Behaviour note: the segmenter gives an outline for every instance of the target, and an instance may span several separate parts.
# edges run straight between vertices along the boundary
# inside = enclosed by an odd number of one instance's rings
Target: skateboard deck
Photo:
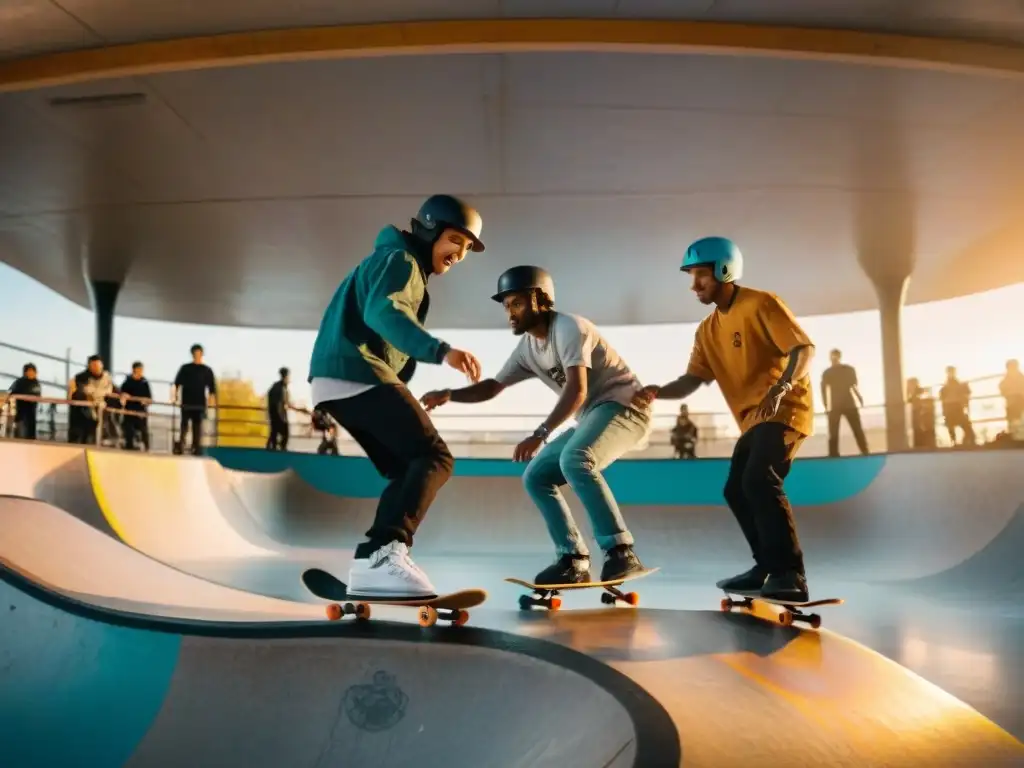
[[[752,609],[755,602],[758,602],[783,608],[777,619],[782,626],[789,626],[797,621],[806,622],[813,628],[819,628],[821,624],[821,617],[816,613],[806,614],[803,609],[826,605],[840,605],[844,603],[843,598],[826,598],[808,601],[793,601],[781,600],[763,597],[756,593],[723,590],[727,596],[721,600],[721,610],[727,612],[736,607],[744,609]],[[742,599],[734,599],[728,595],[734,595]]]
[[[611,605],[619,601],[635,606],[639,604],[639,596],[634,592],[625,593],[617,588],[620,584],[647,576],[659,570],[657,567],[638,572],[621,579],[605,581],[547,585],[540,585],[513,577],[504,578],[504,581],[531,589],[538,597],[522,594],[519,599],[520,610],[528,610],[534,606],[542,606],[552,610],[558,610],[561,606],[559,592],[602,587],[605,591],[601,596],[601,603]]]
[[[382,604],[419,608],[419,622],[421,626],[433,626],[440,618],[458,626],[468,623],[469,615],[468,608],[482,604],[487,598],[487,592],[481,589],[468,589],[436,596],[432,598],[399,598],[388,596],[348,595],[346,584],[322,569],[314,568],[302,572],[302,582],[311,593],[323,599],[331,601],[326,607],[327,616],[332,622],[346,615],[355,615],[358,620],[368,620],[371,615],[370,604]]]

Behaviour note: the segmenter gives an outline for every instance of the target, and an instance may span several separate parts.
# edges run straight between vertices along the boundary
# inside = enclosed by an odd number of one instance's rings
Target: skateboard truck
[[[503,579],[507,582],[533,590],[531,595],[519,595],[519,606],[521,610],[529,610],[536,605],[554,611],[560,610],[562,603],[560,593],[564,591],[601,587],[604,591],[601,595],[602,604],[613,605],[620,601],[632,606],[639,605],[639,595],[634,592],[624,592],[617,588],[625,582],[644,577],[656,572],[659,568],[652,568],[632,573],[623,578],[606,581],[541,585],[511,577]]]
[[[800,609],[822,605],[838,605],[844,602],[841,598],[831,598],[800,603],[785,602],[761,597],[740,595],[740,599],[736,599],[726,596],[721,601],[721,608],[722,612],[728,612],[735,607],[751,610],[755,601],[778,607],[782,610],[777,617],[777,622],[783,626],[790,626],[796,622],[807,623],[813,630],[821,627],[821,616],[815,613],[805,613]]]
[[[461,626],[467,623],[470,616],[469,611],[462,609],[438,609],[428,605],[421,605],[418,611],[418,623],[424,627],[430,627],[435,625],[439,619],[450,622],[454,626]],[[326,611],[328,618],[333,621],[339,620],[346,615],[354,615],[358,621],[367,621],[371,615],[371,605],[366,602],[346,602],[342,604],[332,603],[327,606]]]

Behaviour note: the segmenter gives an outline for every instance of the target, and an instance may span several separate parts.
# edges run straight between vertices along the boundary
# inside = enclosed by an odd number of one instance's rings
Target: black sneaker
[[[585,583],[590,581],[590,560],[588,556],[567,554],[562,556],[554,563],[538,573],[534,580],[536,585],[549,585]]]
[[[632,545],[617,545],[606,552],[606,559],[601,571],[601,581],[610,581],[624,578],[633,574],[646,570],[635,552]]]
[[[746,572],[720,581],[716,583],[717,588],[721,589],[728,592],[759,592],[763,587],[768,576],[768,572],[756,564],[755,566]]]
[[[809,600],[809,593],[805,576],[797,571],[789,571],[781,573],[769,575],[761,589],[760,593],[762,597],[771,599],[798,602],[805,602]]]

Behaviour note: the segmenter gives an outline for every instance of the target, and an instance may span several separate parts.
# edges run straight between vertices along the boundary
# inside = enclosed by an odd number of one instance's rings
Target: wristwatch
[[[541,439],[545,443],[551,431],[546,425],[542,424],[533,433],[532,437]]]

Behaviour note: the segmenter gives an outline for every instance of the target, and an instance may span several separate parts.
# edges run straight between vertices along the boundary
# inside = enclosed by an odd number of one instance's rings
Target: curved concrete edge
[[[682,749],[678,732],[669,713],[646,691],[622,673],[588,656],[556,643],[516,635],[496,630],[464,627],[424,630],[416,625],[390,624],[382,621],[329,623],[267,622],[221,622],[193,619],[175,619],[127,612],[91,604],[44,587],[0,563],[0,580],[37,602],[76,618],[122,628],[185,638],[211,638],[245,640],[274,640],[320,638],[344,638],[382,640],[474,647],[522,655],[578,674],[611,695],[622,707],[629,718],[636,736],[634,766],[646,768],[676,768],[682,763]]]
[[[681,461],[673,459],[624,459],[613,464],[603,473],[619,503],[627,505],[676,505],[681,506],[723,504],[722,493],[730,462],[729,458],[705,458],[695,461]],[[207,454],[230,471],[266,475],[278,475],[291,470],[304,482],[323,494],[352,499],[377,499],[386,484],[366,458],[359,456],[326,456],[314,454],[275,452],[249,448],[213,447]],[[891,461],[902,461],[902,455],[877,454],[833,459],[822,457],[798,457],[786,482],[787,493],[795,505],[813,505],[833,503],[853,498],[871,486]],[[471,478],[478,480],[520,479],[525,465],[497,459],[460,458],[455,461],[452,481]]]

